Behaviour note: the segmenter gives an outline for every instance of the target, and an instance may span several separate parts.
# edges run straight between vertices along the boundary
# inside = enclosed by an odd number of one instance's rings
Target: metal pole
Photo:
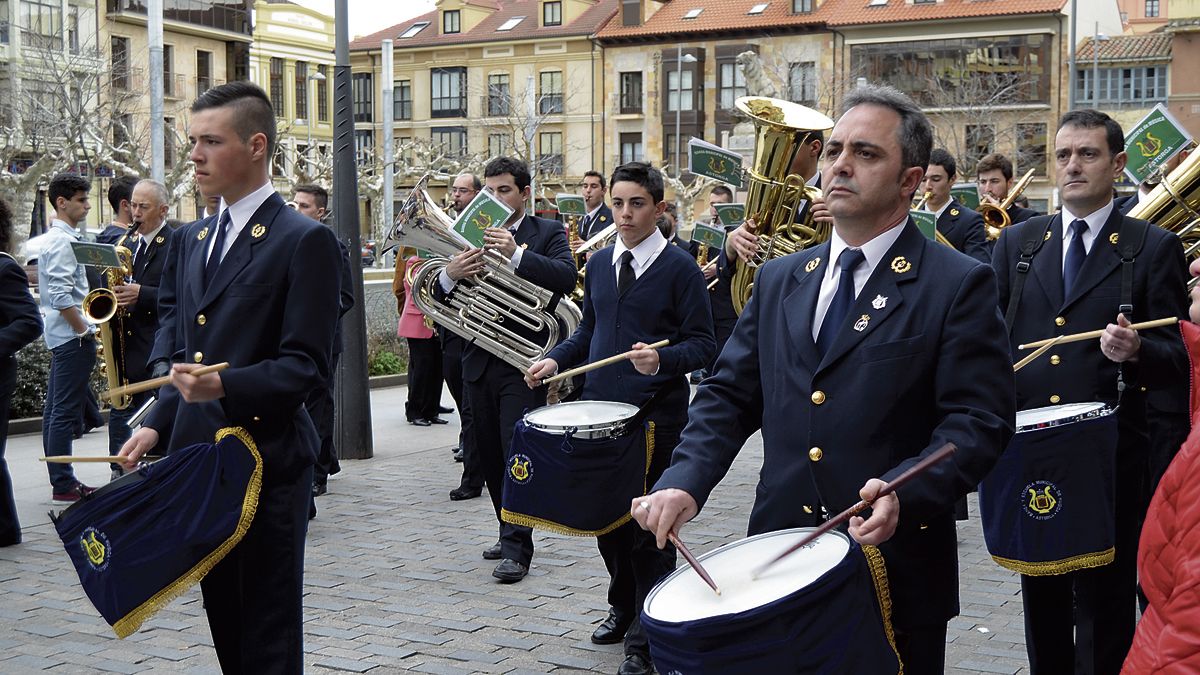
[[[395,192],[394,182],[396,171],[394,159],[394,92],[394,54],[393,41],[385,38],[382,42],[382,100],[383,146],[383,220],[385,229],[393,225]]]
[[[164,78],[163,17],[163,0],[147,0],[148,24],[150,103],[151,179],[164,183],[165,167]]]
[[[680,169],[680,136],[681,130],[682,84],[682,48],[681,44],[677,46],[676,91],[677,96],[676,105],[675,128],[675,153],[674,168],[676,177],[682,177],[682,172]]]
[[[1098,22],[1096,22],[1093,35],[1092,48],[1093,55],[1092,74],[1092,108],[1099,109],[1099,100],[1100,94],[1098,61],[1099,39]]]
[[[1076,57],[1076,46],[1077,0],[1071,0],[1070,9],[1069,43],[1068,94],[1068,111],[1074,110],[1076,106],[1077,68]]]
[[[529,158],[529,165],[531,177],[530,190],[530,200],[531,206],[530,215],[537,215],[537,187],[540,170],[540,163],[535,143],[537,130],[539,123],[538,117],[540,104],[536,92],[534,78],[532,73],[527,76],[527,120],[524,132]]]
[[[360,237],[353,121],[351,107],[351,70],[348,43],[348,0],[335,0],[335,130],[334,195],[336,228],[339,238],[350,252],[355,304],[342,319],[344,348],[335,376],[335,397],[336,403],[335,432],[339,457],[351,459],[367,459],[373,457],[373,447],[367,363],[365,315],[362,268],[360,262]]]

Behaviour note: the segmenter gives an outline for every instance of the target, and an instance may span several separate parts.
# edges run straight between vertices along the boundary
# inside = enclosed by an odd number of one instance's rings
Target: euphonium
[[[1032,180],[1035,169],[1030,169],[1012,188],[1003,202],[997,205],[981,201],[978,211],[984,219],[987,237],[988,241],[995,241],[999,237],[1002,230],[1011,225],[1010,219],[1007,210],[1027,187]]]
[[[1200,252],[1200,152],[1195,152],[1188,157],[1129,212],[1128,216],[1145,220],[1174,233],[1181,239],[1187,260],[1192,261]],[[1194,278],[1189,284],[1189,288],[1195,285]]]
[[[755,125],[756,139],[753,161],[746,173],[748,180],[748,193],[745,204],[746,219],[755,221],[759,251],[752,261],[738,265],[731,283],[732,301],[739,315],[751,296],[756,268],[770,259],[783,256],[825,241],[830,237],[831,229],[828,225],[815,223],[811,217],[811,209],[801,223],[794,222],[796,213],[822,195],[819,189],[806,185],[804,177],[790,172],[792,161],[813,132],[832,129],[833,121],[813,109],[783,100],[763,97],[740,97],[734,104]]]
[[[100,371],[105,377],[110,391],[129,384],[125,369],[124,331],[123,322],[126,311],[120,307],[113,289],[124,284],[126,279],[132,275],[132,251],[123,245],[124,237],[115,249],[121,266],[106,268],[102,271],[108,286],[92,289],[85,297],[82,304],[82,314],[88,322],[98,326],[100,335],[100,342],[97,349],[97,355],[101,360]],[[110,399],[111,408],[122,410],[129,406],[132,401],[131,395],[121,395]]]
[[[416,185],[398,210],[395,223],[380,251],[384,252],[401,245],[421,249],[431,255],[412,276],[410,287],[414,303],[427,317],[522,371],[526,371],[558,343],[560,335],[573,333],[582,318],[579,308],[563,297],[555,303],[555,294],[517,276],[502,256],[492,251],[485,252],[486,268],[473,278],[461,280],[443,303],[434,293],[440,274],[451,258],[469,248],[453,230],[454,221],[435,204],[425,188],[430,176],[424,176]]]

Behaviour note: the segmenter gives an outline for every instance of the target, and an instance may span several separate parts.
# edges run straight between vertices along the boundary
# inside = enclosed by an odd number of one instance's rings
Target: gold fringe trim
[[[255,460],[255,466],[246,490],[238,523],[233,534],[182,576],[115,623],[113,629],[117,636],[122,639],[137,631],[144,622],[170,602],[196,584],[240,542],[248,530],[256,512],[262,482],[263,460],[251,435],[243,427],[225,427],[216,432],[215,443],[232,434],[245,445]]]
[[[1084,569],[1099,567],[1112,563],[1115,557],[1115,548],[1111,547],[1103,551],[1083,554],[1060,560],[1031,563],[992,555],[993,560],[1002,567],[1029,576],[1047,576],[1064,574]]]
[[[896,645],[895,634],[891,619],[892,609],[892,601],[890,595],[890,588],[886,570],[886,565],[883,555],[876,546],[868,545],[861,545],[862,550],[867,561],[881,611],[883,626],[886,638],[896,656],[899,666],[898,675],[903,675],[904,671],[902,661]]]
[[[519,526],[542,529],[567,536],[599,536],[607,534],[617,529],[632,519],[631,513],[626,513],[620,518],[603,528],[594,530],[582,530],[541,518],[515,512],[502,508],[501,513],[501,519],[505,522]],[[646,439],[646,462],[643,477],[643,496],[646,492],[646,478],[653,455],[654,447],[654,422],[647,422]]]

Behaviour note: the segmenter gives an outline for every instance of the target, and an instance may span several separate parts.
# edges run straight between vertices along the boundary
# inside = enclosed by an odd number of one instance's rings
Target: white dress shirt
[[[230,214],[230,223],[220,256],[221,261],[231,248],[242,230],[260,207],[276,191],[269,180],[260,187],[233,204],[227,204],[222,197],[218,213],[223,214],[227,209]],[[213,231],[206,256],[206,261],[211,257],[218,233]],[[220,215],[218,215],[217,223],[220,224]]]
[[[1085,253],[1090,252],[1093,243],[1111,214],[1115,203],[1110,199],[1106,205],[1083,218],[1087,224],[1087,228],[1082,237]],[[1071,225],[1078,217],[1070,212],[1064,204],[1061,211],[1062,229],[1061,235],[1063,240],[1062,251],[1062,260],[1064,267],[1067,253],[1072,235]]]
[[[668,243],[656,226],[652,233],[630,250],[618,236],[614,245],[612,265],[618,268],[616,277],[619,284],[619,271],[620,259],[625,251],[631,251],[633,255],[631,265],[635,274],[635,279],[640,278],[666,247]]]
[[[840,237],[835,229],[831,236],[830,258],[825,266],[815,310],[811,336],[815,342],[828,309],[836,292],[840,277],[840,268],[837,263],[843,250],[850,248]],[[858,267],[853,274],[855,299],[860,293],[876,267],[898,239],[907,224],[907,213],[902,221],[864,244],[860,249],[864,255],[866,261]]]

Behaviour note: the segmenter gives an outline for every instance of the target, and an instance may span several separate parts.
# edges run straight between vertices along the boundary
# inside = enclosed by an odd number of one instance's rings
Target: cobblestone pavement
[[[404,388],[373,391],[375,458],[343,462],[343,472],[331,479],[329,494],[318,499],[319,517],[311,524],[306,555],[306,663],[308,672],[536,673],[576,671],[615,673],[622,659],[620,646],[592,646],[588,636],[604,615],[607,576],[592,539],[536,534],[536,551],[529,578],[515,585],[499,585],[489,575],[494,563],[480,559],[481,551],[495,541],[495,523],[487,498],[451,503],[446,493],[458,484],[459,468],[447,450],[455,443],[456,425],[421,429],[403,423]],[[196,588],[177,600],[129,638],[119,642],[84,596],[68,560],[46,516],[49,494],[39,435],[9,438],[8,461],[16,484],[26,543],[0,550],[0,673],[52,672],[56,673],[219,672]],[[977,518],[959,526],[962,614],[950,623],[947,672],[1026,673],[1018,579],[986,558]],[[745,449],[699,519],[683,530],[684,539],[695,551],[705,551],[743,536],[761,456],[761,442],[756,436]],[[107,444],[101,429],[76,442],[76,454],[102,454]],[[108,465],[77,465],[84,482],[102,483]]]

